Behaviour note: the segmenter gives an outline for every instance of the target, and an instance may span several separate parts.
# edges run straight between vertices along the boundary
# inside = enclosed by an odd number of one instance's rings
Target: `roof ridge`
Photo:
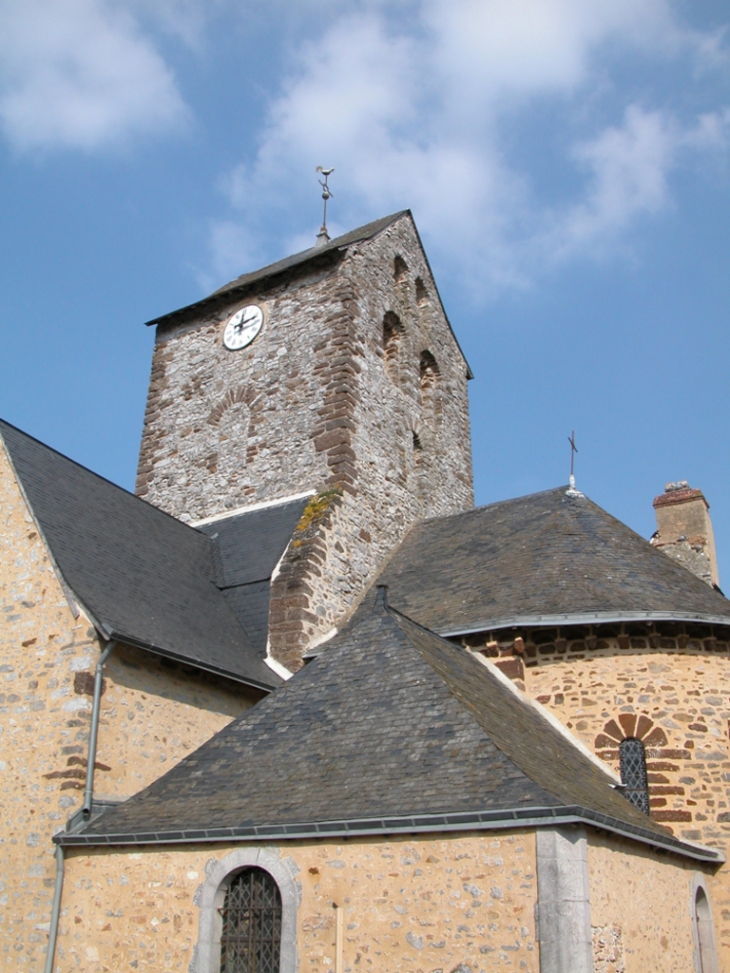
[[[182,307],[150,319],[146,322],[146,326],[161,325],[167,326],[173,321],[197,308],[207,305],[211,302],[224,302],[230,299],[230,295],[255,283],[304,265],[327,254],[334,254],[352,245],[375,237],[406,215],[415,223],[410,209],[403,209],[387,216],[372,221],[339,236],[319,247],[313,246],[297,253],[285,256],[264,266],[242,274],[222,285],[211,293]]]
[[[207,536],[5,421],[0,419],[0,434],[12,471],[63,587],[71,593],[71,603],[80,606],[101,634],[266,690],[280,682],[267,668],[216,582],[213,541]]]
[[[399,616],[411,624],[430,635],[434,636],[447,647],[464,652],[475,660],[480,666],[484,667],[492,678],[519,700],[520,704],[530,708],[548,725],[580,753],[615,783],[620,783],[620,778],[611,768],[597,757],[554,716],[551,711],[526,693],[522,693],[512,680],[490,661],[480,654],[478,655],[458,646],[444,637],[422,625],[396,609],[386,605],[386,609],[392,614]],[[429,659],[424,660],[430,665]],[[407,638],[409,633],[404,632]]]
[[[198,535],[208,537],[203,532],[188,524],[161,508],[150,503],[119,484],[100,474],[64,453],[0,417],[0,436],[12,460],[12,451],[2,433],[2,427],[7,427],[46,450],[50,452],[117,490],[136,501],[143,504],[148,508],[168,518],[185,529],[191,530]]]
[[[608,817],[630,829],[639,827],[657,841],[667,834],[612,789],[604,773],[558,734],[523,698],[502,686],[490,670],[452,644],[397,611],[385,608],[382,596],[335,645],[269,697],[241,715],[150,786],[84,829],[91,839],[135,834],[142,828],[156,834],[179,834],[182,820],[220,835],[240,827],[284,829],[327,819],[358,821],[375,816],[388,822],[397,814],[437,815],[500,811],[517,806],[524,809],[586,807],[597,821]],[[236,775],[237,767],[251,768],[243,782]],[[362,746],[363,734],[370,730],[369,747]],[[403,737],[404,721],[411,731]]]
[[[555,493],[566,492],[569,484],[566,484],[533,493],[477,505],[469,509],[452,514],[438,515],[421,520],[414,524],[416,528],[422,525],[429,524],[439,521],[454,520],[458,518],[468,516],[480,511],[491,509],[500,506],[504,506]],[[590,500],[586,495],[582,494],[582,498]]]
[[[424,632],[438,643],[444,651],[446,664],[450,661],[445,653],[451,650],[456,658],[467,658],[490,684],[493,690],[498,693],[500,689],[514,700],[515,704],[533,717],[543,729],[540,735],[554,738],[574,750],[579,759],[603,777],[607,790],[616,785],[615,777],[608,768],[585,747],[544,708],[519,691],[505,675],[467,651],[452,643],[394,609],[403,620]],[[455,686],[451,685],[450,676],[441,672],[399,624],[400,629],[423,660],[442,682],[450,695],[497,750],[526,778],[535,784],[562,806],[567,806],[566,795],[561,789],[559,781],[552,779],[547,783],[534,773],[535,768],[513,753],[510,748],[482,723],[475,701],[459,694],[458,674],[454,674]]]
[[[211,297],[226,290],[238,281],[248,277],[252,274],[265,273],[284,261],[295,260],[311,253],[311,257],[321,253],[337,249],[343,246],[349,246],[366,238],[366,235],[358,235],[370,227],[383,223],[384,225],[373,233],[374,237],[405,215],[411,213],[410,209],[404,209],[361,225],[328,241],[322,246],[313,245],[305,249],[281,258],[254,270],[245,272],[239,275],[220,288],[212,292]],[[353,238],[346,243],[341,242],[350,237]]]

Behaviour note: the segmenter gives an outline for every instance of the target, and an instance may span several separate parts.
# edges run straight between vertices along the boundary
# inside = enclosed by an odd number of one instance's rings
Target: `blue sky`
[[[334,166],[331,230],[340,232],[406,206],[413,210],[452,322],[474,371],[471,404],[477,502],[484,503],[551,487],[567,480],[570,430],[576,429],[578,487],[647,538],[655,528],[651,500],[669,480],[685,479],[706,491],[719,549],[721,582],[730,589],[728,318],[730,303],[730,11],[721,0],[305,0],[293,4],[270,0],[0,0],[0,214],[3,224],[0,284],[3,295],[0,416],[125,486],[133,483],[153,338],[142,322],[200,297],[233,276],[310,245],[322,219],[315,165]]]

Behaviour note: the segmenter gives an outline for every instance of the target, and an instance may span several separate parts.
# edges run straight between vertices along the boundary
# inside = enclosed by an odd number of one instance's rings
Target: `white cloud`
[[[187,113],[171,71],[127,8],[107,0],[5,0],[0,3],[0,124],[7,139],[17,149],[79,148],[89,150],[146,133],[168,130],[183,121]]]
[[[629,105],[621,126],[610,126],[593,139],[575,146],[574,157],[591,173],[584,200],[566,210],[556,222],[556,226],[540,242],[553,261],[582,251],[588,246],[604,252],[623,231],[644,214],[657,213],[671,204],[668,178],[685,156],[709,150],[727,150],[730,131],[730,110],[704,114],[691,125],[683,128],[667,111],[647,111],[637,105]]]
[[[423,17],[434,34],[437,62],[444,75],[465,84],[483,100],[499,96],[572,89],[584,81],[590,70],[591,55],[596,47],[616,37],[631,45],[675,48],[680,37],[666,0],[546,0],[458,0],[450,4],[440,0],[426,0]]]
[[[331,6],[331,21],[302,47],[272,106],[256,157],[236,168],[227,181],[229,198],[248,226],[265,236],[276,209],[302,214],[292,233],[317,224],[314,172],[316,164],[335,165],[333,212],[346,227],[406,205],[411,207],[441,264],[478,292],[523,283],[557,260],[606,252],[641,218],[671,204],[669,175],[693,153],[725,145],[728,119],[715,109],[699,119],[676,118],[664,106],[632,104],[610,72],[615,55],[645,65],[660,59],[681,64],[688,86],[697,60],[711,48],[720,62],[722,47],[719,33],[704,35],[683,25],[671,0],[489,0],[415,0],[411,3],[368,1]],[[573,189],[558,204],[537,194],[535,177],[544,159],[523,159],[509,126],[530,126],[549,110],[558,125],[563,159],[551,159]],[[591,107],[595,101],[612,124],[596,125]]]
[[[631,220],[643,213],[655,213],[666,205],[668,197],[667,175],[676,157],[676,152],[682,137],[671,117],[659,111],[648,112],[635,104],[627,108],[622,126],[608,127],[595,138],[574,147],[574,155],[592,174],[585,200],[569,211],[559,233],[563,237],[562,244],[554,253],[567,249],[571,251],[599,239],[604,239],[627,226]]]

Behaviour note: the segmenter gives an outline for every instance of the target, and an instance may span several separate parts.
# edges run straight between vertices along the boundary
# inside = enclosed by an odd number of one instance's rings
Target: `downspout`
[[[86,776],[83,804],[81,810],[84,821],[88,820],[91,814],[93,797],[94,767],[96,756],[101,697],[103,681],[103,667],[117,644],[115,640],[109,640],[96,665]],[[44,973],[52,973],[53,967],[60,912],[65,863],[63,847],[59,844],[56,848],[56,874],[48,941]]]
[[[53,901],[45,963],[44,973],[52,973],[53,969],[58,928],[64,875],[64,851],[62,845],[56,845],[56,875]]]
[[[103,667],[116,645],[116,641],[110,640],[100,657],[96,665],[92,711],[87,762],[86,778],[82,808],[82,816],[85,822],[90,818],[92,811],[94,775],[94,768],[96,756],[99,718],[103,679]]]
[[[91,817],[93,797],[94,767],[96,756],[101,697],[103,681],[103,667],[117,644],[115,640],[109,640],[96,665],[86,776],[83,804],[81,810],[85,822]],[[60,912],[64,873],[64,853],[63,848],[60,844],[56,846],[56,877],[44,973],[52,973]]]

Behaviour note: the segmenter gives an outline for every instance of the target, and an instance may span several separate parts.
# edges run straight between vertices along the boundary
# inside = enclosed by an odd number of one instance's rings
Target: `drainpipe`
[[[116,641],[110,640],[96,664],[93,702],[91,720],[86,778],[82,808],[82,815],[85,822],[90,818],[92,810],[94,774],[94,768],[96,756],[99,718],[102,687],[103,667],[116,645]]]
[[[54,961],[56,941],[59,921],[64,872],[64,851],[62,845],[56,845],[56,875],[48,942],[44,969],[44,973],[52,973]]]
[[[91,814],[93,797],[94,767],[96,755],[103,673],[103,667],[116,645],[116,641],[110,639],[96,664],[86,777],[82,814],[84,820],[88,820]],[[56,847],[56,876],[44,973],[52,973],[54,961],[62,894],[65,864],[63,847],[59,843]]]

